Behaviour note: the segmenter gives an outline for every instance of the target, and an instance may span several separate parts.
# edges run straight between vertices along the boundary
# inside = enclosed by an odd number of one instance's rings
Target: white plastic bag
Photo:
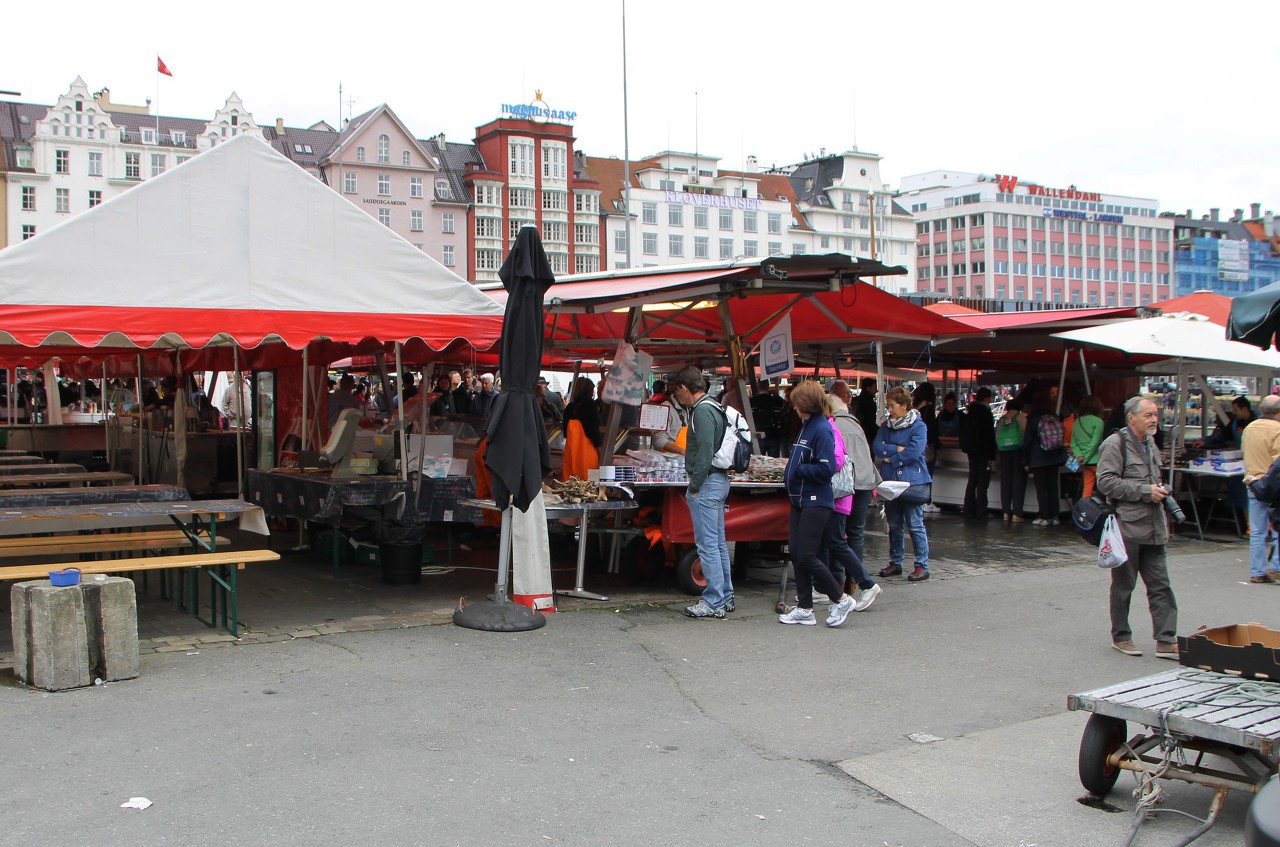
[[[1106,518],[1098,550],[1098,564],[1100,568],[1109,569],[1121,566],[1127,562],[1128,558],[1124,541],[1121,535],[1115,515],[1110,515]]]
[[[647,375],[652,368],[652,357],[648,354],[635,350],[630,344],[622,342],[615,352],[612,366],[606,377],[606,382],[602,397],[605,402],[636,406],[642,406]]]

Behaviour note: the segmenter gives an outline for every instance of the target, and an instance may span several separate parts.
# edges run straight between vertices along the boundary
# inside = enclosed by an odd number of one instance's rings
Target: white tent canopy
[[[1223,327],[1199,315],[1180,313],[1113,323],[1055,333],[1053,337],[1076,343],[1110,348],[1141,357],[1157,356],[1161,358],[1156,361],[1135,367],[1136,371],[1154,374],[1166,374],[1178,371],[1180,363],[1206,373],[1237,376],[1268,376],[1280,367],[1280,354],[1275,351],[1262,351],[1252,345],[1226,340]]]

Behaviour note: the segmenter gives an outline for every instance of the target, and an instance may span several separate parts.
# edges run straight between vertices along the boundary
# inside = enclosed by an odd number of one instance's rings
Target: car
[[[1241,382],[1234,379],[1210,377],[1207,381],[1212,391],[1216,395],[1240,396],[1248,393],[1248,388]]]
[[[1152,380],[1147,387],[1147,393],[1152,394],[1164,394],[1170,392],[1177,392],[1178,388],[1177,384],[1171,381],[1159,380]]]

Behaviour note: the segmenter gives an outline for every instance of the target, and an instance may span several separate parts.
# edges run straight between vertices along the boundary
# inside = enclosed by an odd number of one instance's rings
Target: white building
[[[989,175],[952,171],[933,171],[904,178],[897,200],[915,216],[917,246],[916,289],[951,298],[968,297],[1122,306],[1144,305],[1171,297],[1173,219],[1158,217],[1157,201],[1069,187],[1047,187],[1013,175]]]

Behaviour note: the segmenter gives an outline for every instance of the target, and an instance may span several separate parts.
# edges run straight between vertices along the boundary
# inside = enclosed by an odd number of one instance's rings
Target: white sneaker
[[[859,612],[864,611],[872,604],[882,591],[880,584],[874,584],[871,588],[864,590],[859,589],[855,594],[855,600],[854,611]]]
[[[937,505],[930,503],[926,503],[922,508],[923,513],[940,513],[941,509]]]
[[[855,601],[852,595],[846,594],[839,602],[832,606],[830,613],[826,620],[827,627],[839,627],[846,619],[849,613],[853,611],[855,605]]]
[[[783,624],[796,624],[808,626],[812,626],[816,625],[816,619],[812,610],[803,609],[796,607],[785,614],[779,615],[779,622]]]

